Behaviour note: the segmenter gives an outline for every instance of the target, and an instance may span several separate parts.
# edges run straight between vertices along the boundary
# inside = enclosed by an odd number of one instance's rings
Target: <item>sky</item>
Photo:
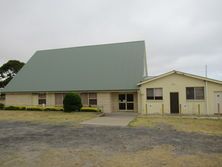
[[[222,0],[113,0],[15,0],[0,0],[0,65],[12,59],[20,60],[26,63],[37,50],[81,46],[98,44],[145,40],[149,75],[156,75],[173,70],[177,70],[203,76],[205,75],[205,65],[207,64],[208,77],[216,79],[222,80]]]

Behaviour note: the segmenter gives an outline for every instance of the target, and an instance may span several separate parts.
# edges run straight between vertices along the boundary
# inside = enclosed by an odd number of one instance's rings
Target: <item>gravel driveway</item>
[[[81,125],[75,127],[68,124],[53,125],[43,124],[37,124],[26,122],[18,122],[0,121],[0,166],[28,166],[32,165],[33,167],[38,165],[37,161],[41,158],[41,153],[50,150],[71,150],[77,159],[77,152],[83,150],[89,150],[97,152],[102,152],[108,155],[119,153],[134,153],[138,151],[143,151],[150,150],[156,147],[164,145],[171,145],[175,154],[184,154],[188,155],[201,153],[206,154],[222,154],[222,136],[213,136],[196,133],[179,132],[164,124],[154,128],[141,128],[119,127],[107,127],[85,126]],[[78,166],[90,166],[86,161],[86,164]],[[92,163],[96,166],[99,165],[99,161],[98,164]],[[50,160],[46,160],[47,164]],[[68,166],[66,162],[66,166]]]

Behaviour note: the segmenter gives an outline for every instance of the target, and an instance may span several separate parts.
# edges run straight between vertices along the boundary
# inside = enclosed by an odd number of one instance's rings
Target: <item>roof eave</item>
[[[163,77],[176,73],[175,74],[183,75],[185,76],[194,78],[206,81],[215,83],[220,84],[222,84],[222,81],[217,80],[204,77],[196,75],[183,72],[174,70],[169,72],[168,72],[155,77],[150,79],[148,79],[138,83],[137,86],[139,86],[146,83],[150,82],[154,80],[156,80]]]

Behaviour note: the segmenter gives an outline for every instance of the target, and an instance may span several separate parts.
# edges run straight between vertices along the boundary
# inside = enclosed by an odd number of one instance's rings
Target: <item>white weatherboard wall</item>
[[[156,113],[161,114],[162,112],[162,107],[163,105],[164,113],[170,114],[170,92],[179,92],[179,104],[181,104],[181,113],[184,114],[198,114],[198,104],[200,107],[200,114],[204,115],[208,114],[212,115],[216,113],[215,108],[215,102],[214,100],[215,96],[215,92],[220,91],[222,91],[222,85],[220,84],[215,83],[211,82],[208,82],[208,86],[207,93],[205,90],[205,99],[201,100],[187,100],[186,97],[186,87],[204,87],[206,91],[205,85],[206,85],[204,80],[192,78],[190,77],[174,73],[174,74],[169,75],[149,82],[145,83],[140,86],[139,95],[140,99],[141,99],[139,112],[143,114],[154,114]],[[146,97],[146,88],[163,88],[163,100],[147,100]],[[208,111],[206,105],[208,102]],[[206,97],[208,97],[207,99],[206,101]]]

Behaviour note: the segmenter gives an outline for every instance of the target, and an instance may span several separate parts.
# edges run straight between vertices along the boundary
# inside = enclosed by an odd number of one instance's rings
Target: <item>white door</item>
[[[215,92],[215,113],[219,113],[222,114],[222,92]]]

